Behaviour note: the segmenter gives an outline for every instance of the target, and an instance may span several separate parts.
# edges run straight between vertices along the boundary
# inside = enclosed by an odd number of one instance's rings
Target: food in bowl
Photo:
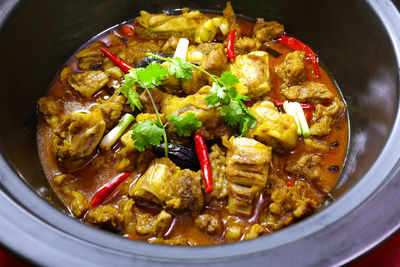
[[[46,96],[37,100],[41,117],[38,127],[38,144],[42,166],[52,188],[71,213],[81,220],[119,234],[127,238],[169,245],[205,245],[220,244],[255,238],[278,230],[314,213],[324,201],[337,180],[345,158],[348,140],[348,123],[345,104],[333,80],[319,64],[317,55],[304,43],[285,34],[284,25],[258,18],[255,22],[237,18],[229,2],[221,15],[206,14],[184,8],[179,15],[153,14],[143,11],[134,21],[115,28],[91,40],[66,63]]]

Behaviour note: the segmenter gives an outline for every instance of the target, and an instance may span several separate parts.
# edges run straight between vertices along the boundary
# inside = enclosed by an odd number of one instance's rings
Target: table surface
[[[352,267],[377,267],[375,266],[384,267],[400,267],[400,233],[399,233],[390,239],[385,243],[361,259],[350,265]],[[17,267],[30,267],[31,265],[26,263],[14,256],[1,249],[0,250],[0,267],[10,267],[8,266]]]

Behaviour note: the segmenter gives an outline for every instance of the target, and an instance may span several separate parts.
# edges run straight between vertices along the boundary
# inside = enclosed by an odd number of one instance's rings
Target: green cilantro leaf
[[[192,67],[183,59],[179,57],[175,58],[169,58],[168,60],[170,64],[169,69],[169,75],[174,76],[182,81],[188,79],[192,78],[193,72]]]
[[[236,125],[241,122],[243,111],[240,104],[236,101],[235,100],[231,100],[229,104],[222,107],[221,114],[221,115],[225,117],[226,122],[232,127]]]
[[[226,87],[229,87],[234,85],[238,83],[239,83],[239,81],[237,77],[230,72],[225,71],[218,80]]]
[[[141,152],[145,150],[145,148],[151,148],[152,146],[156,146],[160,144],[166,129],[159,123],[153,124],[152,120],[145,120],[147,121],[142,121],[135,124],[132,128],[133,133],[132,134],[132,139],[134,140],[134,144],[137,150]]]
[[[224,72],[221,77],[216,79],[211,88],[210,93],[206,98],[207,103],[208,107],[216,107],[221,106],[221,114],[225,119],[229,126],[233,127],[238,126],[240,131],[241,135],[244,135],[247,130],[254,127],[256,122],[255,117],[251,115],[249,111],[245,105],[242,100],[247,98],[246,96],[239,94],[236,89],[233,85],[237,84],[239,81],[237,77],[230,72]]]
[[[135,106],[138,110],[142,111],[143,107],[140,101],[139,96],[140,98],[139,94],[131,89],[132,90],[129,90],[125,96],[127,97],[127,102],[130,106],[133,112],[135,110]]]
[[[159,63],[155,61],[154,61],[145,68],[139,68],[135,69],[136,75],[137,75],[137,79],[136,83],[142,88],[151,89],[161,84],[162,81],[166,76],[168,72],[168,69],[164,67]]]
[[[132,87],[137,81],[137,76],[135,71],[136,70],[132,68],[128,73],[124,75],[124,79],[121,84],[121,90],[120,88],[121,93],[126,94]]]
[[[127,99],[127,102],[130,106],[133,112],[135,109],[135,107],[142,111],[143,107],[139,99],[139,94],[135,91],[132,88],[136,81],[137,83],[137,77],[136,73],[134,69],[131,69],[128,74],[124,75],[124,79],[122,82],[120,92],[124,94]]]
[[[245,134],[249,128],[253,128],[255,127],[257,123],[255,117],[251,114],[244,114],[240,123],[240,129],[242,137]]]
[[[194,113],[187,113],[186,117],[180,116],[167,116],[168,119],[173,123],[176,133],[180,136],[188,137],[191,136],[192,132],[196,130],[198,128],[202,126],[202,122],[200,121],[196,118]]]

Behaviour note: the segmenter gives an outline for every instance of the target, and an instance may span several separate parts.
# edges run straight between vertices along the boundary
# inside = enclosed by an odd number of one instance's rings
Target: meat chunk
[[[211,166],[213,181],[213,191],[210,193],[205,195],[206,202],[210,202],[211,199],[221,199],[225,198],[228,194],[228,183],[226,179],[226,156],[224,151],[220,148],[218,144],[214,144],[211,148],[211,153],[209,153],[209,157]]]
[[[136,224],[136,230],[138,233],[143,235],[152,234],[154,233],[154,225],[156,217],[149,213],[146,213],[141,210],[136,208],[135,211],[137,223]]]
[[[266,21],[265,22],[263,18],[257,18],[256,23],[253,28],[252,37],[256,39],[261,42],[272,41],[270,40],[276,39],[284,34],[284,26],[275,21]]]
[[[171,224],[172,220],[172,215],[163,210],[157,215],[155,222],[154,223],[154,232],[160,237],[165,234],[166,230],[167,231]]]
[[[131,199],[122,199],[118,204],[118,220],[120,224],[123,234],[131,234],[131,235],[136,233],[136,217],[134,211],[134,206],[135,202]]]
[[[281,91],[283,95],[287,97],[287,99],[294,101],[301,102],[306,102],[315,104],[322,103],[329,101],[334,99],[334,96],[328,88],[323,84],[316,82],[308,81],[301,85],[293,86],[286,88]]]
[[[331,128],[335,121],[340,116],[344,113],[346,107],[344,103],[337,98],[335,98],[329,106],[325,106],[320,104],[317,105],[314,113],[313,120],[317,122],[311,126],[310,129],[311,135],[322,136],[329,134],[331,132]]]
[[[264,227],[263,227],[259,224],[255,224],[249,227],[251,228],[248,229],[248,233],[245,234],[244,239],[247,240],[253,239],[258,237],[265,233],[266,233],[266,231]]]
[[[343,114],[345,107],[344,103],[337,98],[335,98],[329,106],[319,105],[316,106],[316,109],[313,118],[313,120],[318,120],[326,116],[333,117],[331,118],[336,118]]]
[[[187,59],[190,62],[195,63],[200,65],[200,67],[209,72],[216,75],[220,75],[223,71],[227,69],[227,58],[224,52],[224,46],[220,43],[205,43],[195,46],[190,46],[188,50],[188,54]]]
[[[320,157],[316,154],[305,154],[298,158],[292,159],[287,162],[285,169],[287,172],[300,178],[304,178],[308,181],[316,186],[320,191],[328,193],[329,188],[331,183],[327,182],[323,174],[323,170],[321,167],[322,162]]]
[[[82,193],[75,191],[74,190],[71,194],[72,199],[70,204],[72,213],[77,217],[79,218],[83,216],[88,209],[89,208],[89,204],[87,198]]]
[[[54,148],[57,160],[68,170],[71,171],[78,169],[84,165],[92,156],[104,133],[106,126],[102,114],[97,111],[96,112],[86,113],[72,113],[66,116],[61,123],[59,129],[55,130]]]
[[[190,95],[197,93],[199,90],[210,83],[208,77],[202,72],[196,69],[193,73],[192,78],[182,81],[181,86],[185,94]]]
[[[203,231],[209,234],[220,234],[222,230],[222,224],[218,214],[214,215],[210,214],[201,214],[196,218],[195,223],[198,228]]]
[[[235,54],[236,55],[241,55],[246,54],[251,52],[256,51],[261,47],[261,43],[256,39],[250,38],[245,36],[235,40],[234,44]]]
[[[252,204],[255,197],[260,194],[265,187],[268,175],[269,165],[272,158],[271,151],[272,149],[253,139],[241,137],[237,138],[231,137],[228,141],[225,137],[223,140],[223,144],[227,147],[227,180],[229,183],[229,197],[228,208],[231,213],[249,216],[252,209]]]
[[[226,36],[229,32],[229,28],[228,21],[226,18],[222,17],[215,17],[204,21],[196,28],[194,37],[194,41],[198,43],[206,43],[211,41],[217,37],[221,38],[220,36],[216,36],[220,31],[222,36]]]
[[[140,17],[135,18],[135,32],[138,36],[148,38],[156,38],[167,39],[173,35],[179,37],[184,37],[193,40],[196,28],[209,18],[198,11],[187,12],[185,9],[182,15],[170,16],[166,14],[151,14],[145,11],[140,11]]]
[[[118,219],[118,209],[114,207],[111,205],[103,205],[105,206],[100,206],[91,211],[85,218],[86,221],[92,224],[106,226],[110,227],[115,228],[117,227]]]
[[[229,241],[234,242],[232,241],[236,241],[240,239],[242,235],[242,227],[241,227],[237,225],[232,225],[234,226],[228,226],[226,229],[225,234],[225,238]]]
[[[100,103],[99,105],[94,107],[92,111],[100,111],[106,124],[106,128],[108,129],[112,128],[115,124],[119,122],[123,109],[123,105],[125,104],[126,100],[124,96],[119,94],[117,92],[105,101]]]
[[[289,115],[280,113],[278,111],[274,104],[268,101],[255,103],[250,109],[256,117],[257,122],[256,126],[248,131],[247,137],[255,139],[278,150],[287,149],[291,149],[295,147],[298,139],[297,132],[297,125],[293,117]]]
[[[84,72],[76,73],[69,76],[68,82],[70,86],[80,93],[84,97],[91,97],[103,87],[109,81],[109,77],[102,71],[86,71]]]
[[[306,149],[310,150],[311,151],[316,151],[324,153],[325,152],[329,151],[329,146],[327,142],[321,139],[315,138],[316,137],[311,137],[309,138],[305,138],[304,141]]]
[[[112,78],[117,80],[122,78],[124,74],[123,73],[119,67],[115,66],[115,65],[110,59],[106,58],[105,58],[102,65],[102,70]]]
[[[129,193],[133,197],[138,201],[156,204],[160,205],[164,208],[179,211],[185,210],[196,211],[201,210],[204,205],[204,198],[201,189],[201,181],[202,179],[201,172],[193,172],[187,169],[182,170],[167,158],[154,159],[147,170],[142,176]]]
[[[162,51],[163,53],[174,54],[174,53],[176,49],[180,38],[176,36],[172,35],[164,44],[162,48]]]
[[[103,58],[102,53],[102,51],[98,48],[105,45],[104,44],[104,43],[100,41],[96,41],[80,51],[76,54],[76,58],[78,58],[79,59],[78,68],[82,70],[87,70],[91,69],[96,68],[102,65]]]
[[[121,149],[118,150],[117,154],[120,159],[118,164],[117,167],[118,170],[131,171],[135,168],[136,161],[139,155],[139,153],[134,145],[134,141],[131,137],[133,132],[134,131],[130,130],[123,134],[120,139],[121,143]]]
[[[271,203],[268,207],[270,214],[268,219],[266,223],[267,228],[275,231],[285,226],[291,224],[295,220],[299,219],[313,212],[317,209],[317,203],[312,199],[307,197],[307,187],[305,183],[301,181],[297,181],[295,185],[296,186],[276,188],[272,191],[271,198]]]
[[[238,30],[237,31],[236,35],[239,36],[241,35],[241,29],[240,25],[237,21],[235,13],[230,2],[227,2],[226,6],[223,11],[223,17],[227,19],[229,27],[228,32],[230,32],[234,29]]]
[[[224,46],[219,43],[205,43],[195,46],[193,45],[189,47],[188,52],[187,61],[197,64],[202,68],[212,74],[220,76],[227,68],[227,58],[224,52]],[[201,87],[210,83],[208,76],[199,70],[195,70],[192,79],[188,79],[182,82],[182,88],[186,94],[193,94],[197,92]]]
[[[204,98],[208,95],[210,87],[206,86],[201,89],[194,95],[190,95],[184,98],[178,97],[171,95],[165,94],[161,103],[161,113],[165,114],[165,116],[171,115],[174,116],[186,116],[187,113],[194,113],[197,118],[201,121],[203,125],[200,129],[206,139],[212,139],[217,138],[230,133],[230,128],[226,125],[222,116],[217,108],[208,108],[206,99]]]
[[[276,67],[276,72],[279,77],[283,80],[285,85],[294,85],[298,84],[304,80],[305,76],[305,69],[304,62],[305,52],[301,51],[293,51],[295,52],[288,53],[285,58],[284,62],[280,65]]]
[[[261,51],[256,51],[245,55],[238,56],[235,61],[235,63],[231,65],[231,72],[239,78],[239,83],[235,86],[239,94],[245,95],[251,98],[261,96],[267,93],[271,90],[270,78],[269,65],[268,53]]]
[[[39,111],[41,112],[43,116],[47,123],[54,127],[58,126],[61,117],[64,110],[64,106],[61,100],[58,99],[53,97],[41,97],[37,102]]]
[[[161,49],[164,43],[162,40],[158,40],[140,41],[135,40],[127,44],[126,53],[126,57],[125,61],[129,64],[132,65],[136,65],[140,62],[139,61],[146,57],[146,53],[154,53],[161,52]]]

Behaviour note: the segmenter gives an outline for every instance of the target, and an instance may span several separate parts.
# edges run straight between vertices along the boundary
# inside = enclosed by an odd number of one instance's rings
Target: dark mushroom
[[[179,144],[168,144],[168,157],[178,166],[183,169],[189,169],[193,171],[197,171],[200,170],[200,167],[195,148],[189,147]],[[158,157],[163,157],[165,152],[165,147],[164,143],[160,144],[160,145],[153,147],[153,153]]]
[[[159,63],[163,63],[165,61],[152,57],[154,56],[148,56],[139,61],[136,67],[137,68],[144,68],[149,65],[152,61],[155,61]],[[166,53],[154,53],[154,54],[164,58],[171,57],[171,55]]]

